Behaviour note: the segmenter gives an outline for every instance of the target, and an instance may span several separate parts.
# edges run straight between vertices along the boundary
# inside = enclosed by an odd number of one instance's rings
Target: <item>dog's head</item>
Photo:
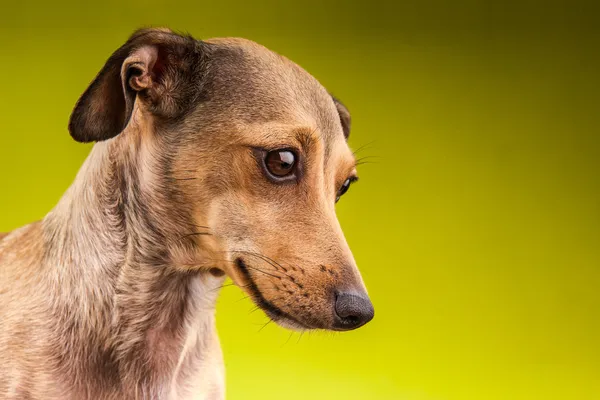
[[[270,317],[282,325],[302,329],[320,328],[338,330],[354,329],[370,321],[375,313],[336,216],[335,204],[357,178],[355,158],[347,143],[351,121],[347,109],[310,75],[292,62],[250,41],[235,39],[200,41],[165,30],[150,29],[136,32],[128,42],[114,53],[76,105],[69,126],[71,134],[77,141],[124,141],[120,148],[136,146],[147,149],[141,160],[142,187],[169,192],[163,199],[169,203],[150,206],[173,210],[173,219],[197,228],[191,236],[195,245],[186,250],[194,255],[184,268],[211,268],[214,274],[224,273],[247,292]]]

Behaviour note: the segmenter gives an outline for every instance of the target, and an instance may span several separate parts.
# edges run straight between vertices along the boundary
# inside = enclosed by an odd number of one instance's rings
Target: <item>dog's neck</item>
[[[73,184],[54,210],[43,221],[46,249],[45,258],[55,283],[61,290],[53,311],[64,318],[57,325],[57,338],[62,338],[64,348],[78,351],[76,359],[89,360],[88,372],[118,385],[128,379],[131,385],[148,386],[149,380],[165,385],[165,379],[176,379],[181,369],[191,362],[186,352],[200,356],[207,337],[214,334],[214,306],[223,279],[188,267],[193,263],[192,250],[197,244],[185,235],[195,230],[184,204],[174,203],[177,197],[157,170],[158,155],[141,138],[143,131],[135,125],[115,139],[95,145]],[[177,262],[187,264],[188,269],[178,268]]]

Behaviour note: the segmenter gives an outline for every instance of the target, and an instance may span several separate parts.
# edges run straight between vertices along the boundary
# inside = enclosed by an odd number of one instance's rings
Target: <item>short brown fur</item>
[[[97,142],[75,180],[60,202],[43,220],[0,236],[0,399],[224,399],[224,368],[214,321],[214,302],[227,275],[278,323],[299,329],[336,329],[333,303],[339,290],[366,291],[333,209],[337,191],[348,177],[356,175],[354,158],[345,140],[349,131],[349,113],[314,78],[292,62],[248,40],[218,39],[203,42],[162,29],[138,30],[109,60],[76,105],[69,126],[72,137],[81,142]],[[261,168],[261,151],[293,147],[299,156],[298,177],[286,184],[273,184]]]

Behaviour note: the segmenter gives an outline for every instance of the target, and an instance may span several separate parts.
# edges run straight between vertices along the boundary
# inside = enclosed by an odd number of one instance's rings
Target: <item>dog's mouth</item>
[[[251,297],[259,308],[260,307],[271,320],[287,328],[299,330],[308,330],[317,328],[299,320],[297,318],[282,310],[274,304],[265,298],[252,277],[249,271],[249,267],[242,258],[236,258],[235,263],[247,284],[245,286],[248,290]]]

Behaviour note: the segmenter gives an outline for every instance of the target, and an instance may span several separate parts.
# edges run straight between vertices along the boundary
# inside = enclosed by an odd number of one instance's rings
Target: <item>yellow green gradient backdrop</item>
[[[225,288],[218,307],[218,323],[226,362],[228,399],[336,399],[461,400],[600,399],[600,129],[599,26],[592,2],[414,1],[219,1],[2,1],[0,13],[0,230],[9,230],[44,216],[69,185],[90,147],[72,142],[66,129],[71,107],[110,54],[138,26],[164,25],[202,37],[241,36],[256,40],[301,64],[349,106],[354,118],[351,146],[369,145],[359,153],[373,163],[360,166],[361,180],[338,205],[339,216],[375,304],[376,317],[368,326],[350,333],[291,334],[271,324],[260,330],[266,320],[234,286]]]

